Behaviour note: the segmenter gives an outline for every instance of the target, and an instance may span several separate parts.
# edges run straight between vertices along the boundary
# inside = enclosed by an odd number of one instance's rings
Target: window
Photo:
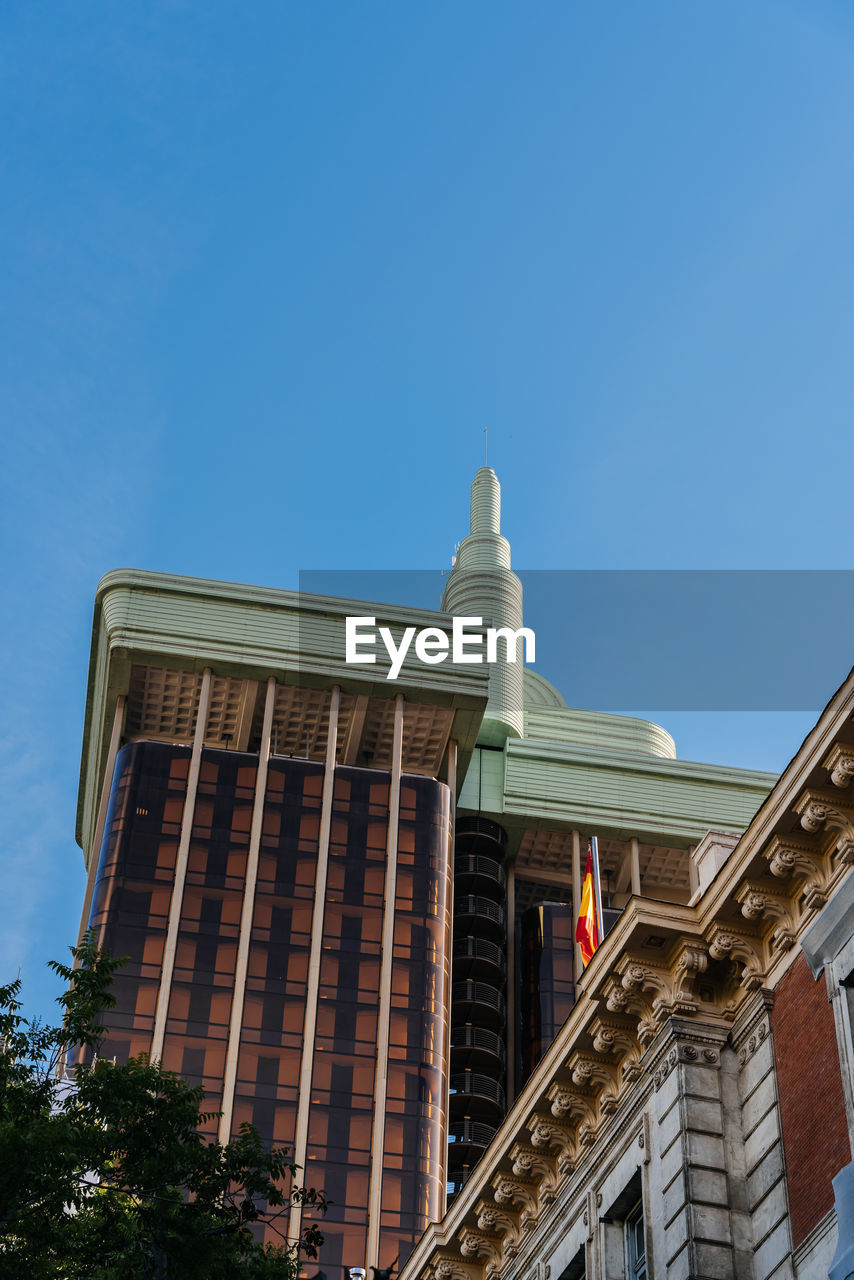
[[[648,1280],[645,1225],[641,1200],[626,1217],[624,1230],[625,1236],[627,1269],[626,1270],[627,1280]]]
[[[575,1256],[561,1274],[558,1280],[586,1280],[587,1273],[586,1263],[585,1249],[583,1245],[578,1251]]]

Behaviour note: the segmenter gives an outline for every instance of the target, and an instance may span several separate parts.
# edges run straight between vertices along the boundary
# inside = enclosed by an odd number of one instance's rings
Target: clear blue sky
[[[43,966],[75,936],[84,876],[73,824],[93,591],[103,571],[126,565],[292,587],[302,567],[437,568],[466,530],[468,490],[487,424],[516,565],[534,568],[850,568],[851,536],[854,165],[854,6],[817,0],[634,4],[422,2],[113,5],[8,0],[0,16],[3,291],[0,373],[3,413],[2,827],[3,975],[23,964],[29,995],[44,1009],[54,989]],[[682,756],[779,769],[795,750],[812,717],[679,716],[668,718]],[[785,609],[813,613],[817,630],[833,628],[833,599],[791,598]],[[828,697],[846,673],[827,670]]]

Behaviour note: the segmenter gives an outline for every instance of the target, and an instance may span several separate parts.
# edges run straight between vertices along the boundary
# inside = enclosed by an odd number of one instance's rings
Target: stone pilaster
[[[771,1022],[772,992],[758,989],[743,1007],[732,1028],[731,1037],[735,1067],[730,1076],[732,1091],[739,1101],[741,1116],[741,1154],[734,1152],[733,1175],[742,1191],[750,1228],[754,1280],[786,1280],[794,1275],[791,1257],[791,1242],[785,1176],[785,1166],[778,1100]]]
[[[653,1264],[650,1272],[663,1280],[748,1280],[752,1275],[749,1260],[749,1233],[738,1209],[732,1209],[729,1170],[733,1118],[722,1079],[722,1061],[726,1053],[727,1029],[676,1017],[669,1019],[645,1052],[642,1064],[652,1077],[654,1087],[650,1108],[652,1157],[649,1168],[647,1218],[651,1228]]]

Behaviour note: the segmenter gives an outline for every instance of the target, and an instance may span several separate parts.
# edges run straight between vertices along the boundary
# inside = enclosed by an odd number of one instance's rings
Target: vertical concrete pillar
[[[456,809],[458,746],[456,740],[450,740],[447,749],[448,754],[447,781],[450,793],[450,815],[448,845],[448,897],[447,908],[451,941],[453,937],[455,825]],[[453,962],[451,945],[448,961],[449,969],[444,997],[444,1004],[447,1014],[445,1020],[446,1038],[443,1050],[443,1059],[446,1077],[444,1112],[447,1126],[450,1114],[450,1041],[451,1031],[450,1014],[451,966]],[[445,1144],[443,1170],[442,1217],[447,1209],[447,1132],[442,1137]]]
[[[581,900],[581,869],[580,846],[580,833],[576,830],[572,830],[572,879],[573,913],[577,921]],[[576,985],[582,976],[584,968],[580,946],[576,941],[574,945],[574,974]]]
[[[395,703],[393,749],[390,794],[381,960],[376,1062],[369,1184],[367,1247],[366,1265],[380,1267],[379,1246],[388,1068],[388,1048],[390,1020],[397,868],[397,856],[402,758],[404,697],[398,693]]]
[[[211,668],[205,668],[202,679],[192,751],[190,761],[175,870],[156,1008],[150,1055],[153,1060],[159,1060],[162,1056],[181,913],[201,760],[201,756],[207,724],[212,680]]]
[[[637,837],[632,836],[630,844],[631,891],[633,895],[640,896],[641,892],[641,883],[639,853],[639,841]]]
[[[267,683],[264,715],[257,771],[241,916],[239,938],[225,1064],[221,1115],[219,1125],[219,1142],[224,1143],[230,1142],[240,1036],[241,1031],[260,849],[274,707],[276,692],[275,676],[270,676]]]
[[[99,806],[89,855],[87,880],[77,942],[79,948],[88,925],[103,840],[116,760],[121,741],[126,705],[126,695],[122,694],[117,697],[109,746],[107,756]]]
[[[506,1002],[507,1012],[507,1101],[508,1111],[515,1098],[517,964],[515,930],[515,862],[511,862],[507,868],[506,902],[507,954]]]
[[[322,790],[317,867],[316,871],[302,1046],[295,1130],[293,1162],[305,1171],[310,1104],[310,1094],[314,1057],[314,1050],[329,853],[340,700],[340,687],[334,686],[331,693],[323,786]],[[300,1237],[302,1205],[293,1203],[289,1217],[288,1236],[291,1243]]]

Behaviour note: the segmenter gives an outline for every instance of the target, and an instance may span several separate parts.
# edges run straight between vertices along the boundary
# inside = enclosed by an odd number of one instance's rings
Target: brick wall
[[[805,959],[801,954],[776,988],[772,1021],[793,1242],[795,1249],[834,1205],[831,1179],[851,1158],[834,1020],[823,977],[814,980]]]

